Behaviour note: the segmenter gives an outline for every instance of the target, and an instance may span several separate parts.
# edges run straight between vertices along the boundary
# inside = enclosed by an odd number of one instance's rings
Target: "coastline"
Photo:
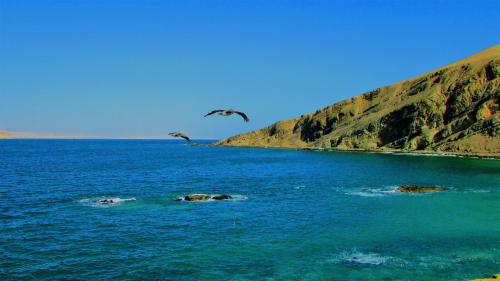
[[[278,121],[266,127],[226,138],[215,145],[288,148],[322,151],[344,151],[425,155],[478,158],[500,158],[500,112],[497,105],[498,91],[493,91],[500,86],[500,46],[496,45],[471,56],[418,76],[397,82],[335,103],[298,117]],[[494,69],[495,75],[488,75],[489,71]],[[481,92],[476,89],[492,89]]]
[[[355,149],[339,149],[331,148],[309,147],[295,147],[273,146],[244,146],[232,145],[218,144],[218,142],[215,142],[207,145],[212,146],[229,147],[250,148],[275,149],[283,149],[300,150],[309,151],[332,152],[350,152],[367,153],[388,154],[412,156],[424,156],[447,157],[466,158],[475,159],[496,160],[500,160],[500,154],[496,155],[470,153],[454,152],[425,151],[414,151],[392,150],[387,149],[385,150],[377,150]]]
[[[309,151],[332,152],[353,152],[385,154],[403,155],[410,156],[424,156],[447,157],[493,160],[500,160],[500,153],[495,155],[487,154],[470,153],[460,152],[447,152],[427,150],[411,151],[392,149],[380,149],[376,150],[358,149],[345,149],[331,148],[311,147],[277,146],[263,146],[241,145],[229,145],[220,143],[221,140],[209,139],[198,139],[198,141],[213,141],[210,143],[192,143],[193,146],[212,146],[227,147],[250,148],[273,149],[279,149],[300,150]],[[7,138],[0,138],[1,141],[10,140],[159,140],[157,141],[166,140],[171,140],[173,139],[133,137],[125,138],[99,137],[94,138],[92,137],[77,137],[73,138],[69,137],[55,137],[51,138],[47,137],[11,137]]]

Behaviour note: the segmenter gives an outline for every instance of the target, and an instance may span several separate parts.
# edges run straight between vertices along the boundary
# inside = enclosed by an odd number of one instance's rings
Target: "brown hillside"
[[[278,122],[265,128],[219,141],[216,145],[237,146],[318,148],[324,149],[392,151],[396,150],[407,151],[423,151],[496,156],[500,156],[500,115],[499,111],[500,97],[500,45],[496,45],[472,56],[419,76],[371,91],[362,95],[345,100],[300,117]]]

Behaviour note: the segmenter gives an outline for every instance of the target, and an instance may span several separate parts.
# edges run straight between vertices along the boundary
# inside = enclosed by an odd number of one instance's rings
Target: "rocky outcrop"
[[[398,187],[395,191],[397,192],[408,193],[419,193],[428,192],[441,191],[445,190],[445,188],[436,186],[423,186],[407,185],[406,185]]]
[[[228,200],[233,198],[229,195],[223,194],[224,195],[220,195],[212,196],[211,199],[216,200]]]
[[[347,150],[396,151],[415,151],[500,156],[500,44],[465,59],[435,70],[417,77],[377,89],[296,118],[278,122],[263,129],[231,137],[216,143],[216,145],[231,146],[284,147]]]
[[[183,196],[176,199],[176,201],[206,201],[211,199],[212,200],[228,200],[233,198],[231,197],[233,196],[224,194],[220,195],[216,195],[212,196],[205,194],[192,194],[184,196]]]
[[[184,196],[184,200],[187,201],[204,201],[210,199],[210,196],[205,194],[190,194],[192,195],[188,195]]]

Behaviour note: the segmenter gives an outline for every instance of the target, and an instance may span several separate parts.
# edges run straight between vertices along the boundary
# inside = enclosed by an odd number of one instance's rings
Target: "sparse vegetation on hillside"
[[[365,94],[348,99],[300,117],[278,122],[263,129],[221,140],[217,145],[238,146],[259,146],[311,148],[350,150],[383,150],[426,151],[500,156],[500,46],[494,46],[470,57],[417,77],[374,90]]]

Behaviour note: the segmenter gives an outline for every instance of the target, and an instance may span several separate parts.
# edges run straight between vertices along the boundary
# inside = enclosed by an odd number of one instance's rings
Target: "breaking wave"
[[[400,185],[394,185],[392,186],[387,186],[380,188],[363,188],[352,190],[346,191],[345,194],[348,195],[367,197],[374,197],[395,196],[407,195],[418,196],[423,196],[432,194],[439,193],[434,191],[422,192],[397,192],[396,190]],[[469,190],[463,192],[483,193],[490,192],[487,190]],[[460,190],[458,190],[450,186],[444,187],[448,191],[452,191],[456,192]],[[441,186],[439,185],[429,185],[432,186]]]
[[[392,195],[396,195],[400,194],[394,190],[398,187],[396,186],[389,186],[391,187],[377,188],[363,188],[359,190],[349,191],[344,194],[350,195],[366,197],[382,197]]]
[[[327,260],[327,262],[331,263],[340,264],[345,264],[365,266],[377,266],[384,265],[390,263],[403,263],[399,259],[388,256],[383,256],[379,254],[375,253],[365,253],[355,250],[351,251],[344,251]]]

